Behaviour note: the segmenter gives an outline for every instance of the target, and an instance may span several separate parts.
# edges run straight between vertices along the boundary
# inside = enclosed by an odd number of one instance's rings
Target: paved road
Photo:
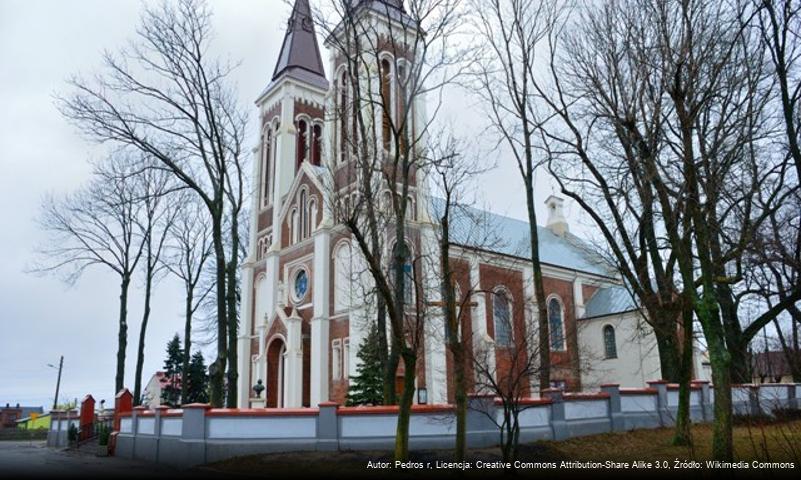
[[[77,451],[59,450],[47,448],[44,441],[0,441],[0,478],[10,478],[7,474],[12,474],[16,477],[74,477],[91,478],[98,477],[115,478],[124,477],[151,478],[184,476],[177,471],[161,466],[114,457],[97,457],[93,451]]]

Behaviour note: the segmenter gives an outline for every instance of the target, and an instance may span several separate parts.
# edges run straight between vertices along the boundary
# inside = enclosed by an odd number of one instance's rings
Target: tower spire
[[[277,64],[272,78],[273,82],[284,73],[300,79],[310,81],[317,84],[324,83],[327,89],[327,81],[315,32],[313,20],[308,0],[296,0],[289,20],[287,29]]]

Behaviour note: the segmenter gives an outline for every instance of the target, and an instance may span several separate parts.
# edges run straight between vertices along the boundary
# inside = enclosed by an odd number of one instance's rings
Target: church
[[[242,313],[238,343],[240,408],[266,407],[289,408],[314,407],[323,402],[345,403],[350,376],[356,372],[358,349],[375,314],[375,299],[356,284],[353,264],[358,264],[359,247],[343,224],[338,224],[329,207],[339,191],[328,187],[328,177],[346,177],[353,167],[338,149],[339,138],[348,131],[329,114],[348,91],[343,86],[343,59],[331,54],[327,76],[308,0],[295,1],[272,79],[256,100],[260,122],[259,144],[254,150],[249,253],[242,267]],[[552,364],[552,386],[570,391],[590,390],[610,381],[625,387],[642,387],[647,381],[661,378],[655,339],[618,275],[595,255],[585,242],[570,232],[562,199],[553,195],[546,200],[547,222],[538,228],[539,248],[545,286]],[[483,293],[476,294],[468,310],[460,315],[462,334],[476,344],[488,345],[495,354],[488,359],[498,371],[502,370],[509,338],[529,325],[535,309],[528,223],[477,209],[474,213],[504,241],[488,249],[455,232],[452,239],[457,288],[472,288]],[[426,335],[416,371],[416,402],[439,404],[453,402],[452,361],[442,335]],[[423,178],[412,187],[408,229],[419,249],[432,240],[429,206],[435,203]],[[367,16],[374,25],[387,25],[406,14],[402,0],[357,0],[353,14]],[[425,113],[424,105],[410,105],[419,116]],[[389,46],[378,58],[394,58]],[[537,381],[531,380],[531,395],[536,396]],[[266,387],[263,394],[254,390],[257,383]],[[331,48],[331,37],[323,45]]]

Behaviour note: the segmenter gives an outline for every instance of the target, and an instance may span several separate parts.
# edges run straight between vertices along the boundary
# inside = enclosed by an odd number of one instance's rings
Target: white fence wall
[[[117,455],[182,465],[192,465],[254,453],[287,451],[353,449],[387,449],[394,444],[398,407],[341,407],[327,402],[316,409],[212,409],[205,405],[190,405],[181,410],[135,408],[131,414],[121,417],[116,442]],[[662,382],[650,382],[647,389],[621,389],[616,385],[604,385],[600,393],[566,394],[553,390],[543,391],[544,399],[524,399],[519,416],[522,442],[545,437],[556,440],[595,433],[667,426],[675,421],[678,399],[678,387]],[[455,419],[453,406],[446,405],[416,406],[411,411],[409,438],[411,448],[450,448],[454,443]],[[734,386],[733,391],[733,406],[738,413],[769,413],[776,408],[800,408],[801,385]],[[469,447],[483,447],[498,444],[498,426],[503,420],[503,407],[490,397],[471,397],[467,421],[467,439]],[[690,401],[692,418],[697,421],[712,420],[713,388],[706,382],[695,382],[692,387]]]

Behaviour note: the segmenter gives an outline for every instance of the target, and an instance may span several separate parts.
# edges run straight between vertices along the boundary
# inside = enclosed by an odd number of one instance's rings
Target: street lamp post
[[[60,383],[63,365],[63,356],[64,355],[60,356],[60,360],[58,368],[58,375],[57,382],[53,407],[54,410],[57,409],[57,404],[60,387]],[[55,369],[56,368],[53,364],[48,364],[48,366]]]

